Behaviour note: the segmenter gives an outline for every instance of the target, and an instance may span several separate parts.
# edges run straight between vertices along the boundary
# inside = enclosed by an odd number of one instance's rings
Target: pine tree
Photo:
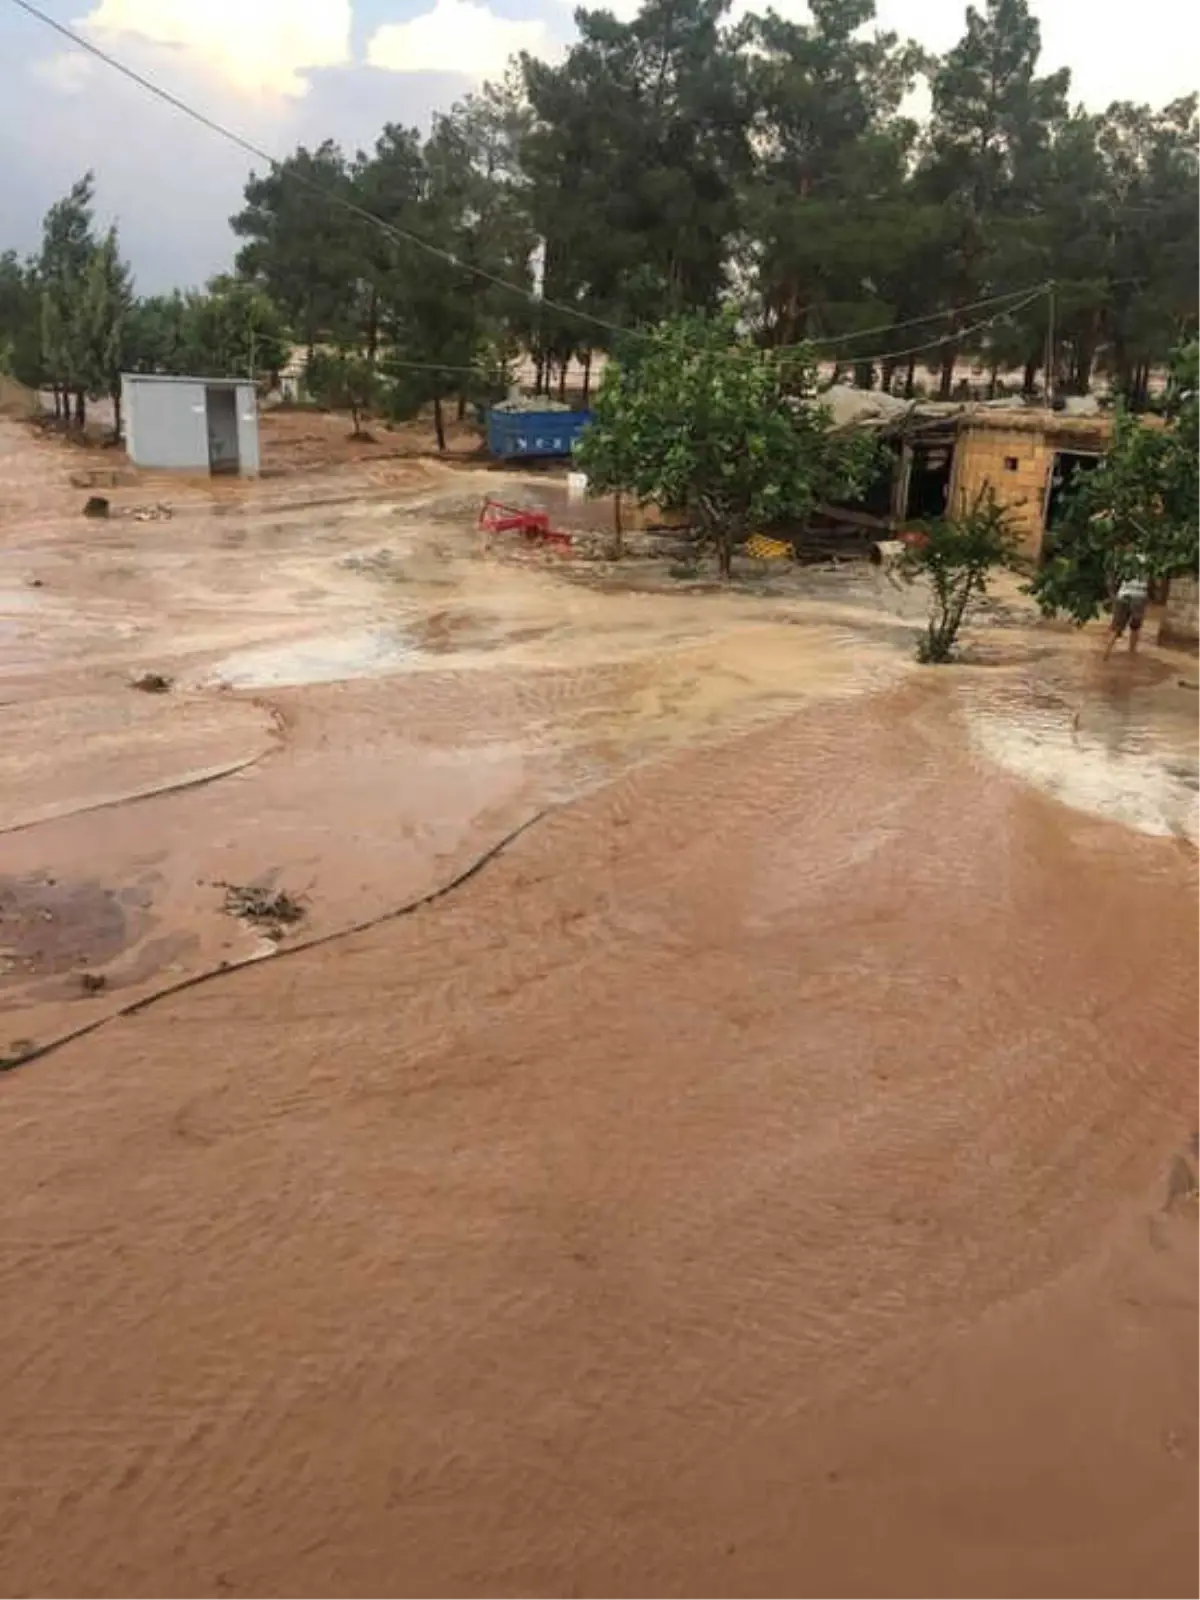
[[[51,207],[43,222],[43,241],[38,270],[42,288],[41,329],[42,351],[47,374],[54,389],[56,415],[69,421],[73,394],[76,424],[82,427],[86,418],[87,365],[86,342],[81,316],[84,283],[95,245],[92,229],[94,178],[90,171],[74,184],[68,195]]]
[[[90,396],[110,395],[114,409],[115,437],[121,437],[121,373],[125,354],[127,325],[133,302],[131,275],[128,267],[120,257],[117,229],[111,226],[92,254],[84,279],[78,312],[84,377]]]

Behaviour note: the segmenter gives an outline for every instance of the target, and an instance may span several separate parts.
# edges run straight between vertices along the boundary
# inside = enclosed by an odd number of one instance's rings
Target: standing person
[[[1118,587],[1113,606],[1110,632],[1103,659],[1108,660],[1118,640],[1128,627],[1129,633],[1129,649],[1131,654],[1136,652],[1148,602],[1148,582],[1144,557],[1136,554],[1125,563],[1124,576]]]

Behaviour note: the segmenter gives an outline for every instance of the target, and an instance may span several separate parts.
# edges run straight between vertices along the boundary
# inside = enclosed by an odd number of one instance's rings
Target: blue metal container
[[[580,433],[592,419],[591,411],[508,412],[489,408],[487,415],[487,439],[489,450],[499,459],[558,457],[569,456]]]

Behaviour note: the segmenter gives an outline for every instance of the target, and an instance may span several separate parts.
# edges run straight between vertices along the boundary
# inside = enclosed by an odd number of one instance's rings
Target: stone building
[[[899,447],[892,482],[891,517],[897,525],[969,506],[983,488],[990,486],[999,504],[1007,508],[1025,554],[1034,561],[1040,556],[1045,534],[1055,526],[1066,492],[1075,476],[1098,465],[1112,438],[1112,417],[1106,414],[1072,415],[1050,410],[966,405],[914,408],[899,433]]]

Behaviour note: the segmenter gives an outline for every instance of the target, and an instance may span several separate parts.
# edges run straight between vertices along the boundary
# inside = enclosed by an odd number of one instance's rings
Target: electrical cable
[[[956,329],[933,341],[905,349],[884,351],[869,355],[853,354],[845,358],[856,363],[872,363],[887,360],[897,360],[964,339],[1014,314],[1050,292],[1048,286],[1043,285],[1034,290],[1015,305],[1008,307],[976,323]]]
[[[945,308],[920,316],[896,322],[880,324],[846,333],[804,341],[814,348],[823,349],[828,346],[846,343],[858,338],[876,334],[893,332],[943,318],[976,310],[1005,300],[1016,299],[1030,292],[1030,286],[1003,293],[986,297],[954,307]],[[1041,284],[1033,287],[1033,292],[1046,289],[1047,285]],[[783,350],[794,347],[789,345],[775,348]]]
[[[639,333],[567,304],[537,295],[531,290],[464,261],[454,253],[386,220],[298,172],[285,168],[281,162],[260,147],[179,98],[41,10],[29,0],[11,0],[16,6],[167,104],[295,182],[360,218],[376,225],[392,238],[416,247],[460,270],[527,300],[624,336]]]
[[[462,271],[530,302],[579,319],[623,337],[650,337],[644,330],[629,328],[567,304],[535,294],[532,290],[462,260],[454,253],[392,223],[308,177],[288,168],[265,150],[168,91],[27,0],[11,0],[14,5],[168,105],[265,163],[268,167],[360,219],[374,224],[390,237],[416,247]],[[1025,290],[1015,290],[1003,295],[991,296],[896,323],[882,324],[793,346],[777,347],[777,354],[793,348],[821,349],[862,338],[918,325],[1023,295]],[[407,363],[414,368],[426,364],[430,370],[474,371],[478,369],[432,364]],[[867,361],[884,357],[855,356],[851,359]],[[889,352],[899,358],[923,348],[915,351]],[[1044,292],[1045,286],[1040,284],[1033,294]]]
[[[443,884],[403,904],[347,926],[259,955],[251,955],[201,970],[155,990],[108,1013],[44,1041],[13,1046],[11,1054],[0,1056],[0,1074],[5,1074],[42,1059],[120,1019],[135,1016],[179,994],[252,967],[293,957],[367,931],[385,923],[400,920],[445,899],[476,876],[546,817],[570,802],[562,801],[549,803],[515,826]]]

